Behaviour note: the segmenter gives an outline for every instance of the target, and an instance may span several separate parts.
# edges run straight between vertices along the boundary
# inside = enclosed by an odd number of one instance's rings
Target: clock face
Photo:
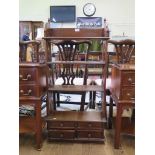
[[[96,10],[96,9],[95,5],[91,3],[88,3],[84,5],[83,9],[83,13],[87,16],[93,16],[95,14]]]

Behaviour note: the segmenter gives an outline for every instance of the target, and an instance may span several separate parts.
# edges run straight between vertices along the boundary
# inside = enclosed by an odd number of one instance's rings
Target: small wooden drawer
[[[37,69],[35,68],[22,68],[20,69],[19,70],[19,78],[20,82],[31,82],[36,81],[37,73]]]
[[[78,138],[89,138],[87,139],[92,138],[99,138],[103,139],[104,137],[104,133],[101,131],[78,131],[77,134]]]
[[[48,126],[47,127],[48,129],[57,128],[72,128],[72,130],[75,126],[74,122],[69,122],[65,121],[61,122],[63,121],[51,121],[53,122],[48,122]]]
[[[122,75],[122,85],[125,86],[134,86],[135,84],[135,73],[133,72],[123,72]]]
[[[19,95],[20,97],[27,96],[40,96],[39,89],[39,87],[38,86],[30,85],[31,86],[25,85],[21,85],[23,86],[19,86]]]
[[[135,98],[135,92],[134,87],[132,88],[126,88],[124,89],[123,87],[122,92],[122,98],[120,99],[125,100],[134,100]]]
[[[74,130],[49,130],[48,133],[48,138],[50,139],[54,138],[55,139],[74,139],[75,138],[75,134]]]
[[[101,128],[99,129],[103,128],[103,124],[100,122],[78,122],[78,128],[92,129],[96,129]]]

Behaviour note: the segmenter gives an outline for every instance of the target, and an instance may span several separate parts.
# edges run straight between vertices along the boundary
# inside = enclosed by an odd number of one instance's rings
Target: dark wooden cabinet
[[[42,21],[19,21],[19,40],[22,40],[22,36],[27,32],[31,33],[30,34],[30,40],[35,40],[35,39],[37,35],[37,28],[43,28],[44,24]]]
[[[23,105],[29,105],[34,106],[34,116],[20,116],[19,121],[19,129],[20,133],[32,132],[34,133],[36,137],[36,141],[37,149],[39,149],[41,148],[42,138],[42,127],[44,126],[44,122],[41,116],[41,112],[42,98],[46,93],[46,66],[45,64],[33,63],[20,63],[19,66],[19,102],[20,106]]]
[[[119,148],[120,144],[120,136],[121,130],[122,116],[123,110],[127,108],[134,107],[135,105],[135,65],[133,64],[114,64],[116,65],[112,65],[112,69],[111,84],[111,95],[112,99],[111,101],[114,101],[116,105],[117,109],[116,115],[115,130],[115,137],[114,141],[115,148]],[[134,129],[130,130],[129,131],[130,127],[129,125],[126,130],[126,132],[129,132],[129,134],[134,134]],[[109,107],[111,107],[113,103],[111,102],[111,106]],[[112,114],[112,111],[111,112]]]

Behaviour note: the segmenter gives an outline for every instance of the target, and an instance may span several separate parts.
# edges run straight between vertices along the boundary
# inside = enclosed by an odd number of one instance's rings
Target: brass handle
[[[20,74],[19,77],[21,80],[23,77],[23,75]]]
[[[24,90],[20,90],[20,94],[21,93],[25,96],[29,96],[32,92],[32,90],[30,88],[27,93],[24,93]]]
[[[136,83],[132,82],[133,80],[130,76],[128,79],[128,83],[129,82],[133,85]]]
[[[135,100],[135,98],[134,97],[130,97],[131,100]],[[131,96],[131,94],[129,93],[127,93],[127,96]]]
[[[127,93],[127,96],[131,96],[131,94],[129,93]]]
[[[131,100],[135,100],[135,98],[133,97],[130,98]]]
[[[23,74],[22,76],[20,73],[19,78],[24,81],[28,81],[31,77],[31,75],[29,74],[27,74],[26,78],[23,78]]]

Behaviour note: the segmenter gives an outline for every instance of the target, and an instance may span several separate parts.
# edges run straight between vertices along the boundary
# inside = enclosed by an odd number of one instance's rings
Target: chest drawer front
[[[125,100],[134,100],[135,98],[135,92],[134,87],[132,88],[123,88],[122,91],[122,98],[120,99]]]
[[[99,129],[103,128],[103,123],[99,122],[78,122],[78,128],[89,129],[96,129],[101,128]]]
[[[40,95],[40,91],[38,90],[40,90],[39,86],[29,85],[31,86],[27,85],[21,85],[23,86],[19,86],[19,96],[21,97],[26,96],[30,96],[39,97]]]
[[[135,84],[135,73],[133,72],[123,72],[122,75],[122,85],[125,86],[134,86]]]
[[[104,138],[104,135],[102,131],[78,131],[77,134],[78,138],[89,138],[87,139],[92,138]]]
[[[48,129],[57,128],[62,128],[60,129],[65,128],[74,128],[75,126],[74,122],[69,122],[65,121],[67,122],[62,121],[64,122],[60,121],[55,121],[51,122],[48,122],[48,126],[47,127]]]
[[[49,139],[53,139],[51,138],[58,139],[74,139],[75,137],[75,132],[72,130],[50,130],[49,129],[48,134]]]
[[[20,68],[19,71],[19,78],[20,82],[31,82],[36,81],[37,77],[37,69],[35,68]]]

